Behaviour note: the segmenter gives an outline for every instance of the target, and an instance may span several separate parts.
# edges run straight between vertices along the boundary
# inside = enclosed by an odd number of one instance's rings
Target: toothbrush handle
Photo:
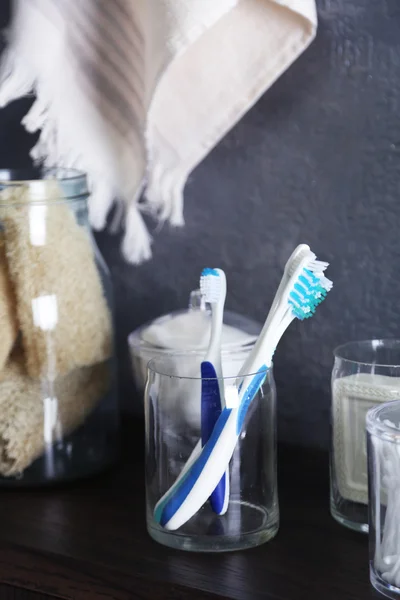
[[[176,530],[193,517],[208,499],[217,485],[230,461],[237,441],[236,430],[237,410],[224,408],[219,417],[212,434],[206,445],[202,449],[200,454],[177,485],[174,484],[158,502],[154,510],[154,520],[168,530]]]
[[[212,363],[208,361],[203,361],[201,365],[202,388],[201,399],[201,430],[202,446],[206,445],[214,429],[214,427],[222,411],[222,404],[219,383],[215,369]],[[229,465],[226,471],[210,496],[210,503],[213,510],[217,515],[224,515],[228,507],[229,499]]]
[[[250,384],[242,393],[242,404],[237,408],[229,409],[224,407],[206,444],[197,456],[199,442],[190,459],[190,466],[185,467],[185,472],[165,494],[158,502],[154,510],[154,518],[157,523],[169,530],[176,530],[188,521],[202,507],[218,484],[233,455],[240,431],[249,407],[265,375],[265,372],[255,375]]]

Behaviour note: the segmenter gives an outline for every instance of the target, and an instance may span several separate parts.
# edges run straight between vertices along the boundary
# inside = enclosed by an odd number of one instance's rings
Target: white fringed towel
[[[183,191],[189,173],[303,51],[315,36],[317,19],[314,0],[14,0],[14,13],[0,76],[0,103],[1,107],[33,90],[38,98],[22,122],[28,131],[41,130],[39,141],[32,151],[33,158],[50,166],[76,167],[88,172],[93,191],[89,207],[92,227],[103,230],[114,199],[119,199],[119,216],[124,215],[125,231],[123,251],[127,260],[136,264],[151,258],[151,239],[141,214],[145,211],[175,226],[183,225]]]

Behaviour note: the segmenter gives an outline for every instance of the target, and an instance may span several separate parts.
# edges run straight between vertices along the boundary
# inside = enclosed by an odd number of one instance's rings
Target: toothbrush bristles
[[[332,281],[325,277],[324,271],[329,264],[324,262],[315,260],[316,256],[310,253],[310,259],[302,270],[293,284],[292,290],[289,296],[289,302],[293,315],[297,318],[301,320],[312,317],[315,312],[318,305],[322,303],[333,285]]]
[[[324,272],[330,264],[328,262],[318,261],[319,260],[315,260],[310,263],[309,268],[311,271],[316,272]]]
[[[200,279],[200,287],[201,293],[206,303],[213,303],[218,302],[220,296],[221,286],[221,278],[217,270],[208,268],[203,270]]]

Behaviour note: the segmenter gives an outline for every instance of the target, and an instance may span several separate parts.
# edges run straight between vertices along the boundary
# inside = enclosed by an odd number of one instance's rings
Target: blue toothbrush
[[[224,396],[224,387],[222,377],[221,344],[224,307],[227,289],[225,272],[220,269],[208,269],[203,270],[200,279],[200,288],[204,301],[211,305],[212,319],[210,341],[205,358],[201,365],[202,388],[201,393],[201,436],[202,446],[206,445],[213,431],[215,425],[225,405]],[[223,515],[227,510],[229,502],[229,466],[210,497],[210,504],[216,514]]]

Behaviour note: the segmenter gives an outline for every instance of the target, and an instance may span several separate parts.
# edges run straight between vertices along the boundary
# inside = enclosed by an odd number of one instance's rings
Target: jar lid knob
[[[189,309],[190,311],[194,310],[198,310],[205,311],[206,309],[206,303],[202,294],[201,293],[200,289],[196,289],[198,290],[194,290],[190,293],[189,302]]]

